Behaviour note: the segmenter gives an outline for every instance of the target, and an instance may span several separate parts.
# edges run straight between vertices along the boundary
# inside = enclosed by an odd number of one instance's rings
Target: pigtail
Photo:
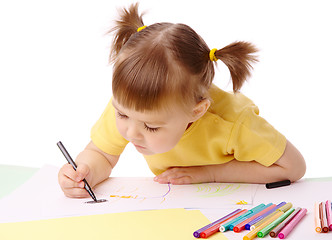
[[[244,82],[251,74],[250,72],[253,68],[251,64],[257,62],[258,62],[257,56],[253,55],[252,54],[258,51],[254,45],[247,42],[243,42],[235,42],[221,49],[216,51],[215,54],[216,58],[221,60],[229,69],[231,75],[233,86],[233,91],[236,92],[241,88]]]
[[[138,3],[130,5],[130,6],[128,10],[124,8],[120,13],[120,19],[115,22],[115,27],[114,27],[107,33],[114,33],[114,36],[112,44],[112,49],[110,55],[110,62],[114,61],[114,60],[119,53],[121,49],[129,39],[132,35],[136,33],[138,28],[139,28],[145,25],[144,24],[142,18],[143,14],[139,15],[138,10]]]

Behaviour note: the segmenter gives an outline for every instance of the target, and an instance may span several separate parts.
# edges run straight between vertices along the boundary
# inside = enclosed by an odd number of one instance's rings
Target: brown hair
[[[160,23],[153,24],[138,32],[138,28],[144,26],[142,16],[138,12],[138,5],[137,3],[124,10],[120,14],[120,20],[116,22],[116,26],[109,31],[115,34],[110,59],[114,64],[112,87],[114,97],[121,105],[138,111],[153,110],[170,107],[175,102],[186,109],[201,100],[208,97],[208,91],[214,77],[214,66],[209,57],[210,50],[204,40],[191,28],[184,24]],[[252,63],[257,61],[256,57],[250,54],[257,52],[256,48],[248,42],[235,42],[215,52],[215,56],[226,64],[231,74],[234,92],[238,91],[250,73]]]

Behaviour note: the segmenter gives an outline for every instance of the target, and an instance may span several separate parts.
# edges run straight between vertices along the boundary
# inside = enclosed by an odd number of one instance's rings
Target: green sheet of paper
[[[105,239],[124,240],[140,239],[145,240],[171,240],[194,240],[193,232],[198,229],[211,222],[198,210],[172,209],[165,209],[163,210],[157,210],[117,213],[85,216],[61,218],[35,221],[11,223],[6,223],[0,224],[0,234],[2,240],[18,240],[25,239],[44,240],[46,239],[51,240],[68,239],[93,240],[97,239],[101,240]],[[217,233],[208,239],[227,239],[222,233]]]

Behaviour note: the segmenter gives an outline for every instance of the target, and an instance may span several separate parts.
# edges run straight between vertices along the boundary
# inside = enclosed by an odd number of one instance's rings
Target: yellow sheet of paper
[[[106,239],[119,240],[131,240],[136,239],[141,240],[171,240],[194,240],[193,232],[198,229],[210,223],[208,219],[198,210],[172,209],[166,209],[164,210],[158,210],[118,213],[97,215],[52,219],[35,221],[11,223],[6,223],[0,224],[0,235],[1,240],[20,240],[24,239],[45,240],[64,240],[68,239],[72,240],[76,239],[83,240],[102,240]],[[208,239],[227,239],[222,233],[217,233]]]

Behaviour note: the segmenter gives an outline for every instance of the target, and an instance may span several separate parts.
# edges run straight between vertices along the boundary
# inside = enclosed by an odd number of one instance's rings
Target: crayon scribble
[[[238,205],[247,205],[248,204],[245,200],[242,200],[235,203]]]
[[[220,184],[213,186],[206,184],[197,184],[197,192],[201,194],[200,197],[210,198],[215,197],[219,197],[233,194],[233,193],[241,191],[247,187],[240,184],[225,184],[227,185],[220,183],[222,184]]]
[[[160,196],[156,196],[150,197],[146,196],[132,195],[112,195],[108,196],[111,198],[128,199],[146,200],[147,199],[162,199],[161,203],[162,203],[166,200],[166,196],[170,193],[171,189],[171,185],[169,183],[168,185],[168,189],[166,193]],[[139,190],[137,187],[135,190],[134,190],[130,192],[135,192]],[[120,190],[116,191],[119,192],[119,191]],[[121,190],[123,190],[122,188]]]
[[[128,199],[131,198],[135,199],[139,196],[135,195],[137,196],[129,196],[115,195],[110,195],[111,198],[124,198]]]

